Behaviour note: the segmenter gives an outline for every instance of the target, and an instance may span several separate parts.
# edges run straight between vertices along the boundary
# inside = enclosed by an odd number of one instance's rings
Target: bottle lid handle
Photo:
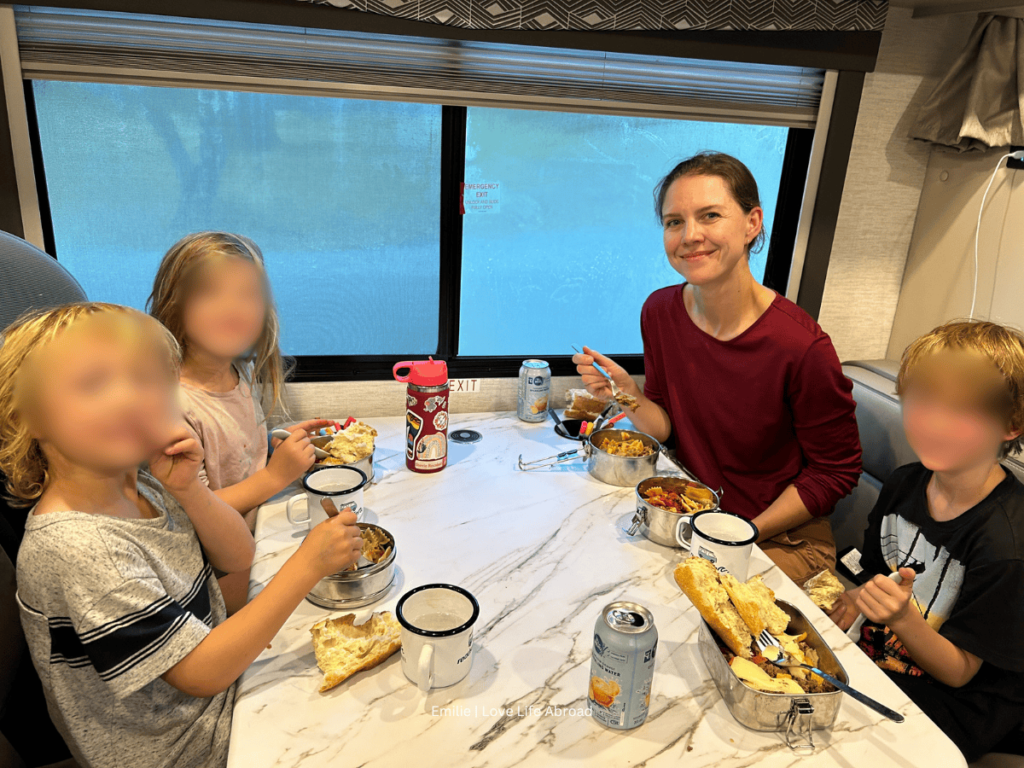
[[[414,362],[410,361],[404,361],[398,363],[393,366],[393,375],[395,379],[400,382],[406,382],[409,380]],[[398,371],[404,368],[408,368],[409,372],[405,376],[399,375]]]

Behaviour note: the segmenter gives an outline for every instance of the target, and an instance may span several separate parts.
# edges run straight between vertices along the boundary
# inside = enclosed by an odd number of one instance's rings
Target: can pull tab
[[[815,750],[815,745],[813,740],[812,721],[812,716],[814,712],[814,706],[806,699],[798,698],[793,701],[789,711],[786,716],[786,728],[785,739],[788,747],[799,754],[812,754]]]

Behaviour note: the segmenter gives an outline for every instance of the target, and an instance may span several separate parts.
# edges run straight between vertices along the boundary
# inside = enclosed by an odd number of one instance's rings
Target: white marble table
[[[732,718],[708,674],[697,647],[698,614],[671,578],[681,553],[623,533],[634,510],[633,489],[607,486],[590,477],[581,461],[526,474],[513,470],[518,454],[538,458],[573,445],[553,434],[551,423],[527,425],[510,414],[459,414],[450,428],[477,428],[484,440],[472,445],[452,445],[449,468],[436,475],[417,475],[404,469],[404,418],[378,418],[377,484],[366,493],[367,521],[380,523],[396,537],[399,568],[393,588],[382,602],[356,611],[358,623],[375,610],[392,610],[405,590],[424,583],[451,582],[469,589],[481,604],[471,673],[460,685],[423,695],[401,673],[399,655],[321,695],[309,627],[332,613],[304,601],[241,680],[234,715],[229,763],[232,768],[268,766],[514,766],[523,765],[764,766],[965,766],[963,758],[946,736],[876,668],[758,549],[751,573],[763,572],[768,585],[807,614],[836,651],[853,684],[906,715],[906,723],[895,725],[846,696],[832,731],[816,731],[817,752],[803,758],[791,752],[780,734],[749,731]],[[660,639],[649,717],[643,726],[626,732],[605,729],[588,716],[558,710],[585,708],[594,622],[603,606],[616,599],[633,599],[653,611]],[[257,594],[298,546],[302,534],[284,519],[284,497],[265,504],[259,515],[250,594]]]

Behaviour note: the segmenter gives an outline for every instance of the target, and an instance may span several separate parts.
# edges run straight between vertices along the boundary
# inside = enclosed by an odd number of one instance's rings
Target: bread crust
[[[347,614],[338,618],[321,621],[311,628],[317,664],[324,673],[324,679],[319,689],[323,693],[360,671],[371,669],[384,661],[401,648],[400,625],[390,612],[374,613],[364,624],[354,625],[355,614]]]
[[[807,580],[804,584],[803,589],[817,606],[826,612],[830,612],[834,607],[836,601],[845,592],[845,588],[842,584],[830,570],[826,569]]]
[[[789,616],[776,605],[774,592],[763,582],[760,576],[755,576],[743,584],[730,574],[724,572],[719,579],[739,613],[755,637],[767,628],[772,635],[784,633],[789,623]]]
[[[709,562],[700,557],[691,557],[678,564],[674,571],[674,577],[677,583],[706,621],[734,654],[747,659],[752,657],[751,645],[753,638],[746,624],[734,605],[730,602],[728,594],[719,581],[717,569]]]

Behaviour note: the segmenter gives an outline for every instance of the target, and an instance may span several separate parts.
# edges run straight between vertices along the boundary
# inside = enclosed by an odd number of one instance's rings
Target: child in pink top
[[[314,419],[290,427],[291,437],[274,443],[274,453],[268,458],[267,412],[284,411],[282,400],[286,374],[278,343],[278,321],[261,252],[249,239],[223,232],[201,232],[184,237],[169,250],[160,264],[148,304],[151,314],[169,329],[182,347],[181,388],[186,421],[203,446],[205,458],[199,477],[223,500],[244,515],[251,531],[255,524],[255,508],[309,471],[315,461],[308,431],[329,423]],[[248,573],[225,576],[220,580],[230,612],[245,603]]]

